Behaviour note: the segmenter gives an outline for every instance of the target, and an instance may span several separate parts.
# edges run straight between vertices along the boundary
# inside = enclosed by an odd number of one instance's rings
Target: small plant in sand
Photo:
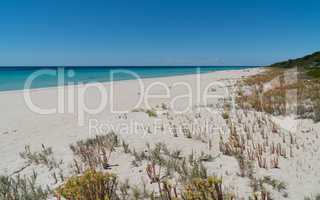
[[[153,162],[152,164],[148,164],[146,170],[148,176],[150,180],[150,184],[157,183],[160,196],[162,197],[162,191],[161,184],[162,180],[166,177],[164,176],[161,177],[161,166],[158,167],[158,169],[156,169],[156,166]]]
[[[158,116],[155,110],[149,109],[145,111],[146,113],[146,115],[147,113],[149,117],[157,117]]]
[[[272,198],[270,193],[268,191],[264,190],[260,191],[258,191],[253,193],[252,196],[249,197],[249,200],[273,200],[273,198]]]
[[[223,112],[222,114],[222,118],[226,120],[230,119],[229,118],[229,113],[227,112]]]
[[[173,137],[178,137],[178,132],[177,128],[175,124],[173,124],[171,130]]]
[[[252,177],[250,180],[251,181],[250,184],[253,189],[254,193],[253,194],[254,199],[263,200],[265,199],[270,200],[272,199],[270,194],[271,193],[267,191],[265,186],[268,185],[269,185],[275,190],[279,192],[281,192],[283,197],[287,197],[288,195],[286,191],[286,187],[287,187],[285,183],[281,181],[274,179],[268,176],[264,176],[263,178],[257,179]]]
[[[206,177],[206,170],[202,163],[202,162],[209,161],[213,160],[212,156],[208,154],[202,152],[198,158],[193,154],[190,154],[188,163],[186,158],[182,156],[181,150],[176,150],[170,151],[164,143],[156,143],[153,148],[147,143],[147,150],[139,153],[134,150],[132,155],[136,158],[132,163],[138,163],[138,166],[141,165],[142,160],[146,160],[153,165],[161,167],[164,176],[168,177],[172,175],[176,172],[181,176],[181,179],[187,180],[191,180],[192,178],[199,177]]]
[[[253,172],[254,168],[253,164],[254,165],[252,161],[247,160],[243,154],[241,154],[236,157],[236,158],[238,162],[240,171],[239,176],[244,177],[249,177],[249,178],[253,177]]]
[[[304,200],[320,200],[320,194],[316,194],[315,196],[312,195],[308,197],[305,197]]]
[[[49,169],[51,177],[53,178],[55,184],[59,182],[59,179],[62,183],[64,180],[64,175],[63,170],[61,166],[63,162],[61,159],[58,163],[55,158],[51,147],[46,147],[46,146],[42,144],[42,148],[40,152],[31,152],[30,147],[31,146],[25,146],[25,151],[19,153],[21,158],[25,159],[27,163],[27,165],[23,167],[19,170],[13,173],[16,174],[28,167],[32,164],[37,165],[43,165],[47,167]]]
[[[119,144],[120,141],[118,137],[115,133],[112,132],[106,135],[98,135],[94,138],[92,138],[85,140],[78,141],[75,145],[70,145],[70,147],[75,156],[79,159],[80,159],[80,162],[77,161],[78,165],[83,162],[85,168],[89,167],[90,169],[94,169],[98,167],[105,169],[109,169],[111,166],[109,162],[112,153]],[[79,165],[78,168],[82,168]]]
[[[230,135],[227,142],[224,142],[221,136],[220,138],[219,147],[221,152],[226,155],[233,156],[238,156],[239,154],[243,154],[243,153],[245,149],[245,143],[244,138],[239,135],[235,126],[231,124],[229,127],[230,133]]]
[[[58,162],[55,159],[53,155],[52,148],[50,147],[46,147],[46,146],[42,144],[42,148],[40,152],[33,152],[31,151],[30,146],[25,146],[25,148],[24,152],[21,152],[19,153],[20,157],[26,160],[28,164],[33,164],[38,165],[42,164],[46,166],[51,170],[51,169],[58,168],[62,161]]]
[[[157,183],[158,187],[158,193],[161,200],[181,199],[190,200],[195,199],[218,200],[225,200],[223,199],[230,200],[234,197],[223,192],[222,187],[222,180],[215,177],[209,176],[211,177],[206,177],[206,175],[200,175],[199,168],[195,168],[187,169],[189,167],[185,167],[186,174],[190,173],[188,178],[181,179],[177,182],[171,181],[164,176],[161,177],[161,168],[156,169],[155,165],[148,165],[147,170],[148,175],[151,183]],[[178,188],[182,188],[181,191],[178,191]]]
[[[179,199],[179,194],[177,190],[177,185],[172,183],[173,182],[169,180],[166,180],[162,181],[162,199],[166,200],[175,199]]]
[[[198,159],[201,161],[206,162],[210,162],[214,160],[214,159],[211,154],[207,154],[202,151]]]
[[[264,176],[266,177],[263,177],[262,181],[265,183],[270,185],[275,189],[280,192],[284,191],[285,189],[286,191],[287,186],[285,182],[277,180],[278,179],[274,179],[269,176]]]
[[[161,167],[156,168],[155,164],[149,164],[146,170],[151,184],[156,183],[158,186],[158,196],[153,196],[162,200],[184,199],[183,200],[203,199],[212,200],[232,200],[234,196],[223,192],[222,187],[222,179],[210,176],[211,177],[207,177],[206,174],[201,175],[200,169],[198,165],[194,165],[190,170],[187,165],[182,165],[185,166],[185,170],[187,175],[188,173],[188,178],[183,178],[177,182],[170,180],[165,176],[161,176]],[[181,188],[180,192],[177,188]]]
[[[65,184],[61,186],[57,189],[58,197],[62,197],[69,200],[107,200],[105,199],[112,200],[118,200],[119,198],[117,194],[118,183],[117,178],[114,174],[108,173],[98,172],[94,170],[86,170],[83,175],[71,177]]]
[[[133,151],[130,153],[133,155],[134,159],[132,162],[132,165],[136,167],[140,166],[141,165],[143,160],[147,160],[147,156],[144,151],[140,152],[137,152],[134,148]]]
[[[126,153],[131,153],[131,151],[129,147],[129,143],[128,145],[125,141],[122,141],[122,146],[125,154]]]
[[[223,100],[225,101],[223,105],[223,107],[222,118],[228,122],[229,122],[230,115],[231,105],[231,104],[226,101],[228,100]]]
[[[180,150],[176,150],[170,151],[164,143],[156,143],[152,149],[148,143],[147,146],[147,150],[140,153],[133,151],[133,155],[135,159],[133,163],[140,167],[142,160],[149,161],[153,165],[158,166],[162,169],[161,171],[164,177],[171,177],[174,173],[178,173],[181,180],[185,181],[190,180],[193,178],[207,178],[207,171],[202,162],[211,161],[214,159],[211,155],[202,152],[197,158],[193,153],[189,156],[188,162],[185,156],[184,158]]]
[[[189,139],[192,139],[192,132],[188,126],[183,126],[182,129],[182,131],[185,137]]]
[[[3,200],[46,200],[49,196],[51,194],[51,190],[47,188],[42,188],[41,186],[37,186],[36,182],[37,178],[37,173],[33,171],[33,175],[30,177],[20,177],[22,176],[18,175],[15,177],[4,176],[0,176],[0,199]]]
[[[130,188],[129,181],[127,178],[124,182],[120,183],[119,184],[119,193],[120,199],[124,200],[129,199],[129,194],[130,196],[129,192]]]
[[[168,106],[164,103],[163,104],[162,102],[161,107],[163,110],[168,110]]]

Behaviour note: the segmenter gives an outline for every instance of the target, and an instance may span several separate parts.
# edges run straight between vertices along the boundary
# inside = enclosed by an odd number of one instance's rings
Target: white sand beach
[[[116,128],[115,133],[138,152],[146,150],[146,143],[153,145],[160,142],[164,143],[172,150],[181,150],[182,154],[186,156],[192,153],[199,155],[203,152],[210,155],[216,159],[204,163],[209,173],[222,177],[224,187],[236,194],[239,199],[247,199],[252,192],[249,178],[239,176],[239,168],[237,160],[231,156],[223,155],[219,149],[219,139],[222,133],[224,140],[229,136],[225,120],[221,116],[223,109],[223,100],[231,97],[234,92],[232,88],[236,81],[244,77],[256,74],[265,69],[259,68],[241,70],[219,71],[200,75],[201,84],[197,83],[197,75],[189,75],[169,77],[142,79],[144,87],[149,89],[148,94],[163,96],[146,99],[151,108],[144,102],[136,106],[146,92],[141,92],[140,82],[136,80],[119,81],[114,83],[102,83],[108,96],[107,104],[101,113],[84,113],[82,122],[83,107],[79,103],[79,88],[88,87],[83,97],[86,106],[92,109],[98,107],[101,102],[101,97],[96,88],[84,85],[77,86],[77,91],[73,98],[70,92],[73,87],[64,86],[64,112],[52,114],[41,114],[31,111],[25,101],[23,91],[0,92],[0,99],[1,118],[0,123],[0,175],[9,175],[13,174],[30,175],[34,169],[39,173],[39,184],[55,187],[63,182],[54,183],[49,170],[44,165],[34,165],[26,166],[26,161],[20,157],[19,153],[24,151],[27,144],[32,151],[38,151],[42,148],[42,144],[53,149],[54,157],[58,160],[63,160],[62,167],[64,176],[68,177],[71,173],[70,165],[73,161],[73,155],[69,145],[83,139],[107,132],[111,126]],[[284,182],[287,186],[285,193],[269,188],[274,199],[302,199],[307,195],[319,192],[320,184],[320,159],[319,148],[320,142],[317,133],[320,129],[320,125],[308,120],[295,119],[294,116],[282,117],[271,117],[262,113],[258,114],[254,112],[244,113],[239,109],[232,117],[238,121],[238,125],[245,124],[252,125],[253,138],[257,137],[257,141],[262,140],[259,135],[261,130],[257,128],[254,119],[258,118],[266,122],[265,134],[269,136],[270,142],[276,143],[284,139],[289,142],[291,133],[296,141],[291,157],[289,153],[291,146],[285,142],[281,145],[287,149],[287,158],[280,158],[279,163],[280,167],[276,169],[270,168],[266,169],[255,167],[255,177],[270,176]],[[145,161],[139,166],[131,165],[134,158],[131,154],[125,154],[121,148],[117,148],[110,158],[110,165],[116,165],[109,170],[118,175],[121,181],[128,179],[131,184],[141,185],[142,181],[149,182],[145,170],[147,162]],[[32,102],[37,106],[43,109],[58,108],[58,87],[35,89],[30,91]],[[158,128],[167,124],[196,124],[203,128],[205,122],[210,122],[213,127],[211,131],[210,145],[208,145],[208,138],[202,130],[196,128],[193,132],[197,137],[188,138],[182,132],[175,136],[168,132],[165,128]],[[192,91],[191,104],[192,109],[180,114],[173,111],[168,102],[174,102],[174,108],[181,111],[190,103],[184,98],[176,98],[188,92],[188,88],[178,82],[188,83]],[[202,94],[219,95],[219,98],[208,98],[207,102],[198,99],[198,93]],[[141,124],[148,128],[128,129],[123,125],[131,126],[133,122]],[[273,135],[272,130],[272,122],[278,126],[281,134]],[[153,109],[157,116],[151,117],[144,111],[148,109]],[[169,96],[165,97],[166,91],[159,83],[167,85],[169,89]],[[110,99],[111,84],[114,88],[113,103]],[[121,111],[129,111],[126,113],[115,113],[114,110]],[[149,185],[150,189],[157,186]],[[76,108],[72,111],[72,105]]]

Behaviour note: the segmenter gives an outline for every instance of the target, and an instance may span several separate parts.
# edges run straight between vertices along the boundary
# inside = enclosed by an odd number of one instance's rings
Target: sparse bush
[[[21,158],[25,159],[27,163],[27,165],[23,167],[19,170],[13,173],[17,174],[32,164],[37,165],[44,165],[49,169],[51,177],[54,179],[54,184],[58,183],[58,179],[63,182],[64,178],[63,169],[62,170],[61,165],[63,162],[61,159],[58,163],[53,155],[53,152],[51,147],[46,147],[42,143],[42,148],[40,152],[31,152],[30,147],[31,146],[25,146],[25,151],[19,153]]]
[[[26,160],[28,164],[33,164],[38,165],[42,164],[46,166],[51,170],[55,168],[58,168],[62,161],[58,162],[55,159],[53,155],[52,148],[50,147],[44,147],[46,146],[42,144],[42,148],[40,152],[31,152],[30,146],[25,146],[25,148],[24,152],[21,152],[19,153],[20,157]]]
[[[90,169],[94,169],[97,167],[101,167],[104,169],[109,169],[111,166],[109,162],[111,155],[114,150],[115,147],[119,146],[119,141],[120,143],[118,136],[114,133],[112,132],[106,135],[98,135],[94,138],[92,138],[85,140],[78,141],[75,145],[70,145],[70,147],[75,156],[80,159],[81,162],[77,162],[79,163],[83,163],[85,166],[85,168],[89,167]]]
[[[37,175],[34,171],[32,177],[23,177],[19,176],[19,175],[13,178],[8,176],[0,176],[0,199],[3,200],[46,200],[51,193],[51,189],[45,188],[45,189],[40,186],[36,186]]]
[[[224,194],[222,190],[222,179],[221,179],[214,177],[209,177],[206,179],[202,179],[200,178],[194,179],[189,183],[185,185],[181,195],[182,195],[182,199],[191,200],[197,199],[216,200],[229,200],[233,199],[233,196],[229,194]]]
[[[71,177],[65,184],[61,186],[57,189],[57,193],[68,200],[118,200],[119,198],[116,191],[117,191],[118,183],[117,178],[114,174],[108,173],[98,172],[94,170],[86,170],[83,175]]]
[[[263,182],[261,183],[265,183],[270,185],[279,192],[285,191],[287,186],[286,185],[284,182],[274,179],[269,176],[265,176],[261,181]]]
[[[283,197],[287,197],[288,195],[286,191],[286,185],[285,183],[272,178],[268,176],[266,176],[260,179],[252,178],[250,180],[250,184],[254,192],[253,195],[253,199],[264,200],[272,200],[270,193],[266,190],[265,185],[266,184],[270,185],[274,189],[282,193]]]

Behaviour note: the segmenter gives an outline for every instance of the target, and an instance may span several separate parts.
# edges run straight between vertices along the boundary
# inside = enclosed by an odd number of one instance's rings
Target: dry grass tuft
[[[76,157],[75,161],[74,166],[77,172],[81,172],[83,168],[87,168],[94,169],[99,168],[106,169],[110,169],[111,167],[110,163],[109,163],[112,152],[115,150],[115,147],[119,146],[120,141],[118,137],[115,133],[112,132],[106,135],[98,135],[94,138],[92,138],[85,140],[78,141],[75,145],[70,145],[70,148]],[[79,164],[85,165],[83,166]]]

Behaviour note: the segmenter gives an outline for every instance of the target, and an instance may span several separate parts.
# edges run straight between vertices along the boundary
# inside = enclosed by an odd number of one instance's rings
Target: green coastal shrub
[[[233,199],[233,195],[229,194],[223,193],[222,186],[222,179],[215,177],[211,176],[206,179],[200,178],[193,179],[192,181],[185,185],[181,195],[182,195],[182,199],[191,200],[197,199],[214,200],[229,200]]]
[[[58,188],[57,192],[59,196],[64,198],[68,200],[112,200],[119,199],[116,193],[118,183],[117,178],[114,174],[108,173],[98,172],[94,170],[86,170],[83,175],[71,177],[65,184]]]

